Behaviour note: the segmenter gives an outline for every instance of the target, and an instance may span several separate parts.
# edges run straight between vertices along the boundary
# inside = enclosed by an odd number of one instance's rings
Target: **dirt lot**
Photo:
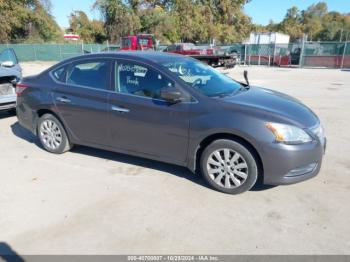
[[[189,254],[350,254],[350,141],[350,71],[315,69],[290,69],[249,67],[251,84],[260,85],[285,92],[298,98],[311,107],[320,117],[325,127],[328,140],[328,147],[322,170],[318,177],[300,184],[268,188],[260,187],[239,196],[225,195],[207,188],[200,179],[183,168],[151,161],[84,147],[77,147],[71,152],[58,156],[47,153],[39,147],[35,138],[19,126],[15,117],[4,114],[0,114],[0,242],[4,242],[20,254]],[[25,74],[37,73],[47,67],[48,63],[28,63],[23,65]],[[227,70],[233,77],[242,78],[243,67]]]

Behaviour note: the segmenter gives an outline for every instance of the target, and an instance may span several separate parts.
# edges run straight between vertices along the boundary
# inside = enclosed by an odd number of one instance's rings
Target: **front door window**
[[[161,99],[161,91],[162,89],[174,87],[174,82],[156,70],[147,66],[138,64],[131,62],[122,62],[116,64],[116,91],[119,93],[129,94],[137,96],[150,98],[155,99]]]

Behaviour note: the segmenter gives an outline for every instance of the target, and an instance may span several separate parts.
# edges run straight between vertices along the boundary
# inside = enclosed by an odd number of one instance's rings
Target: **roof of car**
[[[117,52],[110,52],[96,53],[79,56],[80,57],[71,58],[71,62],[77,59],[85,58],[106,57],[125,58],[129,58],[136,59],[140,61],[148,62],[155,62],[155,63],[177,58],[186,58],[186,56],[171,53],[155,51],[121,51]]]

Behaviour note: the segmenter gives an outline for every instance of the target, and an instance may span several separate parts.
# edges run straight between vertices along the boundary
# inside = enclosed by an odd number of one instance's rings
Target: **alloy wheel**
[[[228,188],[228,189],[240,187],[248,178],[248,166],[246,161],[241,154],[231,149],[224,148],[215,151],[210,155],[207,161],[207,170],[210,177],[213,181],[221,187]]]
[[[61,131],[59,127],[54,121],[48,119],[44,121],[43,121],[40,126],[40,136],[42,141],[45,146],[53,150],[57,149],[61,144],[62,142],[62,135]]]

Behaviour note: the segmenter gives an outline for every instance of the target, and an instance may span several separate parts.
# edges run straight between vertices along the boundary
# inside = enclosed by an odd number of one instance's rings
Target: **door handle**
[[[64,103],[71,103],[71,100],[65,97],[59,97],[55,99],[58,101]]]
[[[112,111],[116,111],[122,113],[127,113],[131,111],[129,109],[116,106],[112,106],[111,109]]]

